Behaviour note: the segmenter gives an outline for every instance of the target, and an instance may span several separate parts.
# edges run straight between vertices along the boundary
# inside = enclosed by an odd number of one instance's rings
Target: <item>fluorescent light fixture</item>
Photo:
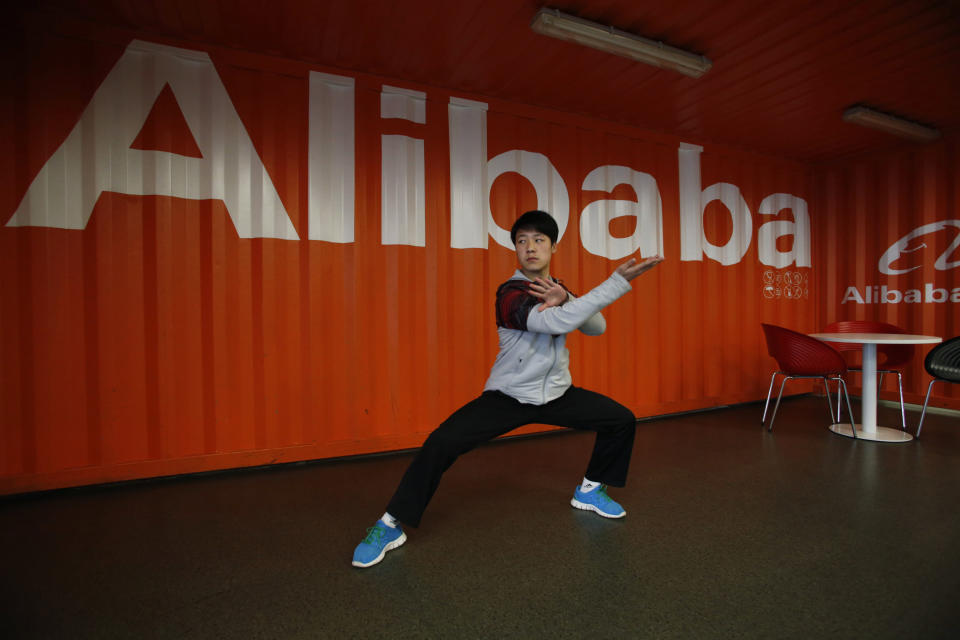
[[[608,26],[565,14],[555,9],[541,8],[532,19],[531,27],[535,32],[552,37],[576,43],[661,68],[673,70],[685,75],[696,78],[700,77],[712,67],[712,62],[707,58],[649,39]]]
[[[860,105],[848,108],[843,114],[844,121],[879,130],[912,140],[926,142],[934,140],[940,137],[940,132],[936,129],[922,125],[912,121],[897,117]]]

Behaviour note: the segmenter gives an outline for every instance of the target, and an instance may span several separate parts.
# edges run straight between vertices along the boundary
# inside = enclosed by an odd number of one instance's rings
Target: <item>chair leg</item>
[[[903,397],[902,378],[902,374],[898,370],[897,375],[901,410],[902,426],[902,430],[906,432],[905,406]]]
[[[768,432],[772,432],[773,425],[781,399],[786,380],[792,379],[792,376],[786,376],[783,380],[779,391],[777,400],[771,417],[771,421],[768,427]]]
[[[768,393],[761,423],[761,427],[765,425],[767,413],[769,406],[772,393],[772,389],[774,384],[775,378],[778,372],[776,371],[772,374],[770,384],[768,389]]]
[[[826,376],[822,378],[824,383],[825,389],[825,393],[828,404],[828,407],[831,420],[833,419],[833,411],[831,398],[828,384],[828,380]]]
[[[915,436],[918,439],[921,431],[923,422],[927,408],[932,386],[936,379],[932,379],[928,385],[928,389],[922,411],[921,416]]]
[[[838,378],[839,385],[843,387],[843,394],[846,400],[847,409],[849,414],[852,433],[855,440],[857,438],[856,431],[856,427],[854,417],[852,410],[846,385],[842,378]]]
[[[840,423],[841,419],[841,388],[838,383],[837,391],[837,395],[836,402],[837,406],[836,423]]]
[[[834,423],[835,423],[839,421],[839,411],[840,411],[839,407],[840,403],[839,400],[840,400],[839,393],[839,386],[838,384],[837,391],[837,411],[836,416],[830,416]]]

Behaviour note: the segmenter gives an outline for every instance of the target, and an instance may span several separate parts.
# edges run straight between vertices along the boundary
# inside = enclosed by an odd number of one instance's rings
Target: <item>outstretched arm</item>
[[[551,280],[538,278],[529,286],[530,294],[543,302],[537,307],[537,311],[543,311],[549,308],[559,306],[577,298],[558,283]],[[604,317],[600,312],[596,312],[579,326],[578,330],[587,335],[593,336],[602,335],[605,331],[606,325]]]
[[[663,257],[655,256],[639,262],[632,259],[620,265],[608,279],[580,298],[576,298],[569,294],[558,284],[538,278],[530,287],[532,295],[541,300],[542,304],[530,311],[527,321],[527,330],[559,335],[578,329],[588,335],[599,335],[603,333],[606,325],[600,310],[614,301],[631,289],[628,282],[663,261]]]

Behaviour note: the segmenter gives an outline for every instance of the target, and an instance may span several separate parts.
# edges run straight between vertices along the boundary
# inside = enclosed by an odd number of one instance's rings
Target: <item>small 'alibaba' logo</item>
[[[934,222],[916,228],[891,245],[879,260],[878,267],[880,272],[889,275],[897,275],[907,273],[921,267],[917,265],[904,269],[894,269],[891,265],[907,253],[912,253],[927,246],[923,241],[913,248],[909,247],[911,241],[920,237],[943,230],[950,226],[960,228],[960,220],[953,219]],[[960,266],[960,260],[947,261],[949,257],[960,247],[960,232],[958,232],[950,246],[938,257],[934,265],[935,269],[942,271],[948,270]]]

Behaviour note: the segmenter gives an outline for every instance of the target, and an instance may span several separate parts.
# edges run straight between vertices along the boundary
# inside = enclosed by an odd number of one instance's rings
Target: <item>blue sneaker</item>
[[[582,510],[593,511],[602,516],[608,518],[620,518],[625,517],[626,513],[622,506],[612,499],[607,495],[605,485],[602,485],[588,492],[582,492],[580,487],[576,488],[574,496],[571,501],[571,505],[576,508]]]
[[[393,550],[406,542],[406,536],[399,526],[391,528],[379,519],[376,524],[367,530],[367,536],[356,548],[353,556],[352,565],[358,567],[369,567],[382,561],[387,551]]]

